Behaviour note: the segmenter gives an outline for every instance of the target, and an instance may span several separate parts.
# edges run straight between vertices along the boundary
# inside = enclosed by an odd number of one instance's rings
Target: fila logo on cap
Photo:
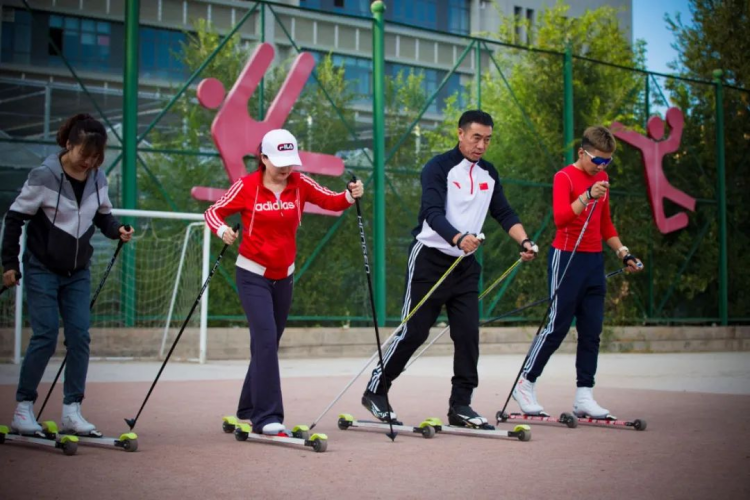
[[[292,151],[296,148],[295,147],[293,143],[283,143],[278,145],[277,149],[279,150],[277,151]]]

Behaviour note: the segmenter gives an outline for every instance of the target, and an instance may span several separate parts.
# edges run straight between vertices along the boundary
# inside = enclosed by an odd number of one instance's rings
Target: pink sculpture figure
[[[684,211],[669,217],[665,217],[663,200],[667,199],[682,207],[691,211],[695,210],[696,199],[671,185],[664,174],[662,161],[665,155],[678,151],[684,124],[684,117],[680,108],[668,108],[666,115],[666,121],[671,130],[669,138],[662,141],[665,132],[664,121],[659,116],[654,116],[649,119],[647,125],[647,137],[632,131],[626,131],[621,123],[612,122],[612,131],[617,138],[635,147],[641,151],[654,220],[659,230],[664,234],[679,230],[688,225],[688,216]]]
[[[220,81],[214,78],[208,78],[201,81],[197,89],[197,97],[201,105],[209,109],[220,108],[211,126],[212,137],[222,159],[231,185],[247,174],[244,157],[248,155],[255,155],[264,135],[270,130],[282,128],[311,73],[315,64],[313,56],[309,53],[301,53],[295,60],[287,77],[268,110],[266,118],[262,121],[255,120],[249,114],[248,108],[249,100],[274,59],[274,49],[269,43],[262,43],[255,50],[228,94]],[[308,152],[299,152],[303,164],[300,171],[339,177],[344,171],[344,164],[342,159],[332,155]],[[225,189],[197,186],[192,188],[191,195],[198,200],[215,202],[225,193]],[[324,210],[309,203],[305,208],[306,212],[340,216],[341,213]]]

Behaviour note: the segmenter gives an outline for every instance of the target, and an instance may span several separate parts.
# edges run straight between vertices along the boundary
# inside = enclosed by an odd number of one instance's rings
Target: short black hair
[[[492,118],[490,114],[480,110],[466,110],[461,116],[458,124],[459,128],[465,129],[467,127],[472,123],[478,123],[482,125],[489,126],[494,128],[494,123]]]

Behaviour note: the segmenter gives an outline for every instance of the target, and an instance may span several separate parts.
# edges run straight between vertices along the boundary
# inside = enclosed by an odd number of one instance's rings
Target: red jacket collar
[[[251,186],[256,187],[256,186],[263,187],[262,178],[263,172],[258,169],[245,177],[249,182]],[[287,185],[285,190],[290,189],[296,189],[300,181],[301,174],[299,172],[293,171],[287,180]]]

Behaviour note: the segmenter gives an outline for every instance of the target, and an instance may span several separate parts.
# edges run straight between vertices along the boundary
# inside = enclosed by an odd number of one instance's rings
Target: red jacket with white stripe
[[[242,235],[237,266],[275,280],[286,278],[294,272],[294,263],[296,255],[296,233],[300,224],[305,203],[309,201],[327,210],[340,211],[349,207],[354,202],[348,191],[336,193],[320,185],[309,177],[298,172],[291,173],[287,180],[287,185],[278,198],[276,194],[264,186],[262,180],[262,171],[259,170],[240,179],[213,205],[205,212],[204,217],[211,230],[218,235],[221,228],[225,225],[225,218],[240,211],[242,220]]]

